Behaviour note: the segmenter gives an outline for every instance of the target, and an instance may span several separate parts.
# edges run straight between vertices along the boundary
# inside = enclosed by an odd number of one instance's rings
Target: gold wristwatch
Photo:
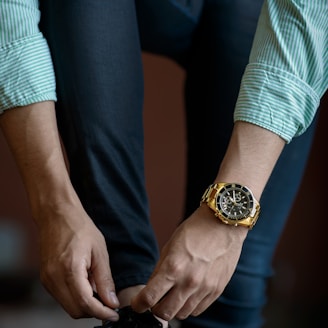
[[[204,193],[201,199],[201,204],[205,203],[223,223],[235,226],[243,226],[252,229],[258,219],[260,211],[260,205],[253,195],[250,189],[247,187],[237,183],[217,183],[209,186]]]

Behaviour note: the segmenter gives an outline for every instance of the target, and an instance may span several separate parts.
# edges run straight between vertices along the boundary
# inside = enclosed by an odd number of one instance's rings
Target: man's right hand
[[[118,317],[117,311],[113,310],[119,306],[115,293],[115,289],[110,270],[108,254],[104,237],[87,215],[82,208],[78,209],[65,205],[65,209],[46,214],[45,218],[37,220],[40,234],[41,274],[41,281],[50,294],[59,302],[69,315],[74,318],[93,317],[103,320],[117,321]],[[94,296],[94,292],[98,293],[101,302]]]
[[[110,270],[108,254],[104,238],[85,211],[71,183],[65,161],[58,132],[55,111],[54,102],[47,101],[11,109],[0,115],[0,126],[16,161],[27,192],[33,217],[39,227],[41,255],[41,278],[45,287],[73,318],[94,317],[103,320],[117,320],[118,316],[115,310],[119,305],[114,293],[115,289]],[[102,302],[93,296],[93,291],[97,292]]]

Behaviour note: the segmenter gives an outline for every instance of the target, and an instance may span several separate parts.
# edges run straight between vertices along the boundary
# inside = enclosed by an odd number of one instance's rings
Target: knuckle
[[[167,262],[168,271],[172,277],[177,277],[184,273],[184,269],[183,265],[182,265],[176,261],[172,260],[171,260]]]
[[[178,313],[176,316],[177,319],[179,320],[183,320],[187,318],[189,316],[187,314],[183,313]]]
[[[193,275],[186,277],[186,284],[188,288],[192,288],[193,289],[199,286],[201,282],[201,279],[198,277],[194,275]]]
[[[77,311],[73,311],[69,313],[70,317],[74,319],[80,319],[84,317],[82,313],[83,312]]]
[[[70,313],[71,317],[75,319],[86,318],[91,316],[91,309],[90,304],[87,298],[83,297],[79,297],[76,303],[76,307],[78,307]]]
[[[198,310],[198,309],[194,311],[191,313],[191,316],[195,317],[199,316],[203,311],[204,313],[204,310]]]
[[[154,306],[154,305],[156,302],[156,295],[154,291],[153,290],[149,290],[146,292],[144,292],[142,300],[142,302],[145,306],[150,307]]]
[[[189,311],[188,313],[186,307],[185,307],[177,313],[175,317],[179,320],[183,320],[187,318],[189,313]]]
[[[83,312],[84,312],[88,313],[90,308],[90,303],[88,299],[88,298],[81,296],[79,296],[77,302],[77,303]]]
[[[40,272],[40,279],[43,284],[46,284],[52,281],[56,274],[56,267],[52,265],[48,264],[45,266],[43,266]]]
[[[174,317],[175,316],[171,313],[163,313],[162,316],[161,316],[163,320],[167,321],[171,321]]]
[[[208,282],[205,281],[204,284],[203,289],[209,292],[210,293],[215,293],[213,294],[217,293],[220,288],[215,284]]]
[[[165,311],[159,308],[155,309],[152,309],[152,313],[156,315],[158,317],[166,321],[169,321],[173,319],[174,317],[174,313],[168,309],[165,310]]]
[[[194,308],[196,307],[197,303],[196,299],[189,299],[181,310],[176,314],[177,319],[182,320],[186,319],[191,313]]]
[[[221,295],[225,287],[226,286],[224,286],[220,284],[218,285],[214,288],[213,289],[213,293],[212,293],[214,298],[216,298]]]

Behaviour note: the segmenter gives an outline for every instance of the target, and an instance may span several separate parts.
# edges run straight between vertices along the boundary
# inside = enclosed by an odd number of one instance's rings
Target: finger
[[[211,295],[207,295],[195,308],[190,314],[190,315],[194,316],[198,316],[204,312],[209,306],[217,300],[218,296],[217,296],[213,294],[209,294]]]
[[[86,317],[86,315],[80,311],[80,310],[73,298],[70,292],[70,290],[68,286],[66,286],[64,280],[62,283],[59,279],[55,281],[51,281],[49,280],[45,281],[41,279],[42,283],[45,288],[54,298],[62,307],[72,318],[79,318]],[[61,285],[61,288],[57,287]]]
[[[194,275],[183,281],[183,283],[174,287],[152,308],[153,313],[162,318],[167,320],[171,320],[175,317],[182,319],[188,317],[197,306],[209,293],[209,291],[199,279],[195,273]]]
[[[102,320],[109,320],[114,321],[118,320],[118,315],[116,311],[106,306],[100,301],[93,296],[94,294],[93,290],[88,278],[87,270],[85,268],[84,270],[71,275],[67,280],[66,283],[69,287],[70,293],[80,312],[82,313],[84,317],[93,317]]]
[[[48,263],[42,266],[40,272],[40,279],[45,289],[50,293],[69,315],[74,318],[80,318],[85,316],[81,311],[75,301],[72,295],[69,287],[64,276],[60,270],[58,270],[58,266],[51,265]]]
[[[203,281],[201,276],[200,276],[195,273],[191,276],[185,278],[183,282],[171,289],[152,309],[153,313],[162,318],[166,320],[171,320],[176,317],[180,319],[184,319],[189,316],[192,312],[198,305],[205,298],[211,293],[211,285]]]
[[[172,320],[176,315],[184,306],[190,296],[190,290],[182,292],[181,288],[176,286],[170,290],[159,302],[152,307],[152,312],[157,316],[167,321]]]
[[[148,283],[139,293],[136,297],[131,300],[131,305],[136,312],[144,312],[149,309],[150,309],[164,297],[174,285],[174,280],[168,276],[164,274],[158,274],[152,278]]]
[[[114,282],[112,278],[109,263],[108,256],[103,256],[99,258],[104,260],[97,261],[97,265],[93,267],[92,272],[92,280],[95,286],[98,295],[101,302],[113,309],[119,308],[119,301],[116,295]]]
[[[212,299],[209,293],[197,293],[192,295],[191,295],[185,303],[175,315],[176,319],[182,320],[186,319],[188,316],[193,315],[193,316],[198,315],[203,312],[210,303]]]

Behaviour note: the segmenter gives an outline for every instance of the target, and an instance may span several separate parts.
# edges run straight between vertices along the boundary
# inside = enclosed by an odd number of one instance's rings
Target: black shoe
[[[138,313],[132,310],[133,309],[129,306],[123,308],[118,310],[119,315],[120,317],[119,321],[115,322],[107,321],[101,326],[93,327],[96,328],[162,328],[163,326],[161,322],[155,318],[153,314],[149,311],[142,313]]]

